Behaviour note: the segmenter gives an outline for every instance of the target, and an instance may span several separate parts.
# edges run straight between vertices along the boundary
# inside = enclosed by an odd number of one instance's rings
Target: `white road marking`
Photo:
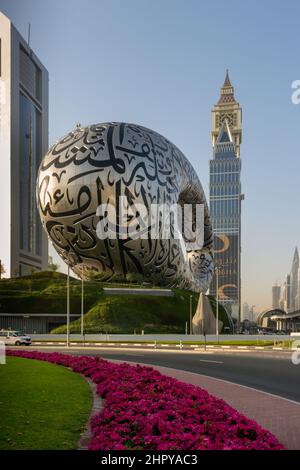
[[[200,359],[200,362],[206,362],[210,363],[223,364],[223,361],[208,360],[204,359]]]
[[[137,354],[131,353],[127,353],[128,356],[140,357],[144,357],[146,355],[142,354]]]
[[[237,352],[242,353],[247,352],[251,352],[251,350],[249,349],[243,349],[245,348],[241,349],[238,351],[235,349],[229,349],[226,351],[231,352]]]
[[[196,352],[200,352],[204,354],[211,354],[211,355],[215,354],[215,351],[209,350],[205,350],[201,348],[195,348],[194,351]]]

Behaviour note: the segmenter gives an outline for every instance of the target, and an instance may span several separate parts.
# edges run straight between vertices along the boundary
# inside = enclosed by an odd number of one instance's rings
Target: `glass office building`
[[[227,72],[224,84],[221,89],[221,96],[217,104],[212,111],[212,129],[213,157],[210,161],[210,213],[214,231],[215,273],[210,289],[210,293],[217,297],[231,315],[240,323],[241,317],[241,203],[242,198],[240,177],[241,173],[240,147],[241,141],[241,109],[234,97],[233,89]]]
[[[42,157],[48,149],[48,72],[26,42],[15,28],[9,19],[0,12],[0,151],[1,155],[0,164],[0,195],[2,214],[2,228],[0,248],[0,258],[6,272],[6,276],[18,276],[45,269],[48,263],[48,245],[47,238],[42,228],[37,209],[35,188],[37,172]]]

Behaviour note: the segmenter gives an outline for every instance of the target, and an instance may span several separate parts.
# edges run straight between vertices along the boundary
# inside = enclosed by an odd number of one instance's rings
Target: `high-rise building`
[[[272,307],[273,309],[277,309],[280,308],[280,304],[281,288],[279,285],[276,284],[272,286]]]
[[[48,258],[48,244],[46,235],[43,231],[37,210],[35,191],[37,170],[42,157],[46,153],[48,146],[48,72],[29,46],[6,16],[0,13],[0,176],[1,180],[0,189],[1,212],[0,258],[8,276],[14,276],[26,274],[36,270],[46,269]]]
[[[300,267],[299,265],[298,274],[298,280],[297,293],[295,297],[295,311],[299,311],[300,309]]]
[[[240,176],[241,170],[240,147],[242,139],[242,110],[234,95],[234,90],[227,71],[224,83],[222,87],[219,102],[212,108],[212,135],[213,157],[210,161],[210,211],[215,237],[214,243],[215,257],[215,265],[218,272],[214,276],[210,289],[210,293],[215,296],[218,290],[218,298],[230,314],[240,322],[241,318],[241,261],[241,203],[242,197]]]
[[[283,296],[283,308],[286,313],[291,313],[291,278],[290,274],[286,274],[286,279],[284,283]]]
[[[249,310],[249,319],[251,322],[256,321],[257,315],[257,314],[254,307],[256,306],[254,305],[252,305]]]
[[[299,256],[297,246],[295,249],[291,270],[290,277],[291,286],[290,291],[291,300],[290,298],[290,311],[293,312],[296,310],[296,303],[298,291],[298,281],[299,261]]]
[[[250,310],[249,305],[247,302],[244,302],[243,305],[243,320],[247,319],[248,321],[249,319],[249,314]]]

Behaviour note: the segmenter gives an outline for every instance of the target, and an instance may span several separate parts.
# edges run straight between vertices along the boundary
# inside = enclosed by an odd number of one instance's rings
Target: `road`
[[[138,352],[126,352],[102,351],[101,356],[108,359],[117,359],[133,361],[179,369],[226,380],[267,392],[286,398],[300,402],[300,366],[294,366],[289,358],[277,358],[267,357],[260,355],[248,355],[230,354],[226,353],[209,355],[196,354],[184,354],[176,353],[144,352],[139,354]]]
[[[124,350],[112,348],[105,348],[85,349],[78,347],[72,348],[69,352],[74,354],[97,355],[107,359],[116,359],[168,367],[206,375],[247,386],[295,401],[300,403],[300,365],[293,365],[291,361],[291,354],[287,353],[281,355],[275,353],[251,352],[247,353],[243,352],[216,352],[206,353],[202,352],[192,353],[176,351],[172,352],[147,350]],[[56,347],[49,348],[44,347],[40,350],[67,352],[65,348]],[[40,348],[34,346],[35,350]]]

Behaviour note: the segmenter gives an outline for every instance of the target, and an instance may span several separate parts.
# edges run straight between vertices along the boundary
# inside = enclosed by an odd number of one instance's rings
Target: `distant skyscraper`
[[[241,170],[240,147],[242,139],[242,111],[239,103],[235,100],[233,88],[227,71],[224,83],[221,89],[221,95],[219,100],[212,110],[212,135],[213,157],[210,161],[210,212],[215,235],[214,247],[215,251],[215,265],[219,268],[218,285],[218,297],[231,315],[240,321],[241,317],[241,308],[240,304],[241,294],[240,272],[241,234],[241,189],[240,174]],[[210,293],[216,297],[216,274],[210,288]]]
[[[290,277],[291,288],[290,286],[290,311],[292,312],[296,310],[296,303],[298,291],[298,282],[299,260],[299,256],[297,246],[295,249],[291,270]]]
[[[299,265],[298,274],[298,284],[297,293],[295,299],[295,309],[296,311],[300,310],[300,267]]]
[[[0,13],[0,169],[1,233],[0,258],[6,269],[6,275],[11,276],[27,274],[34,270],[41,270],[47,268],[48,246],[47,238],[42,228],[37,210],[35,192],[37,170],[42,157],[48,149],[48,73],[27,43],[21,36],[7,17]]]
[[[277,309],[280,308],[280,303],[281,287],[278,285],[273,285],[272,288],[272,307],[273,309]]]
[[[249,321],[249,313],[250,309],[249,308],[249,304],[246,302],[244,302],[243,305],[243,320],[248,319]]]
[[[286,279],[284,283],[283,298],[283,305],[285,312],[290,313],[291,311],[291,278],[290,274],[286,274]]]

